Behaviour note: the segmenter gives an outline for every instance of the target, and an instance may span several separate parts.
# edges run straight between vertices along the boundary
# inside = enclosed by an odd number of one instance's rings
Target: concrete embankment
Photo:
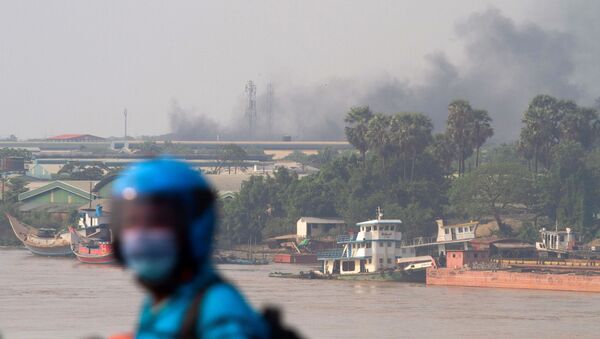
[[[443,268],[439,269],[428,269],[426,277],[426,285],[440,285],[451,286],[501,288],[546,290],[569,291],[594,292],[600,292],[600,275],[586,275],[571,273],[527,273],[504,271],[478,271]]]

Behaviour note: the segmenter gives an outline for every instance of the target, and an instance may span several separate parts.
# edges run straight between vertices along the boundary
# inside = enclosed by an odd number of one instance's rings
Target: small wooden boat
[[[71,250],[69,233],[57,233],[56,230],[49,228],[44,228],[38,229],[21,222],[16,218],[8,214],[6,215],[17,238],[22,242],[24,246],[34,254],[44,256],[68,256],[73,254]]]
[[[97,227],[97,232],[94,233],[88,236],[83,236],[72,227],[69,228],[71,233],[71,247],[72,251],[80,262],[95,264],[106,264],[113,263],[115,260],[112,242],[111,232],[108,228],[108,225],[102,225]]]

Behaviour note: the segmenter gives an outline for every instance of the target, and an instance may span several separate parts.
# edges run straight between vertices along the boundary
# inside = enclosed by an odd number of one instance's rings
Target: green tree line
[[[294,232],[295,222],[300,216],[341,217],[350,224],[372,218],[376,207],[381,206],[388,217],[400,217],[404,222],[404,231],[407,236],[425,235],[435,230],[434,220],[439,217],[462,219],[470,218],[495,220],[501,233],[506,236],[519,236],[530,240],[537,235],[537,227],[546,226],[573,227],[587,240],[600,235],[598,216],[600,212],[600,124],[596,110],[579,106],[575,103],[545,95],[534,97],[524,113],[519,141],[509,144],[485,146],[494,133],[490,116],[486,110],[473,108],[467,100],[455,100],[448,105],[448,120],[443,132],[434,134],[432,121],[423,113],[398,113],[390,115],[372,112],[368,106],[351,108],[345,118],[347,139],[358,152],[340,154],[331,150],[313,157],[295,154],[290,157],[305,163],[318,162],[319,172],[302,178],[280,168],[273,175],[252,177],[244,183],[234,199],[224,202],[221,239],[230,243],[244,243],[251,239],[258,241],[265,237]],[[525,227],[517,232],[505,221],[508,214],[522,216]]]

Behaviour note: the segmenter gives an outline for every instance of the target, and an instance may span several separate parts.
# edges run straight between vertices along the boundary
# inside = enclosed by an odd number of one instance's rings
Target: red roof
[[[52,137],[49,137],[48,140],[68,140],[85,138],[102,139],[102,138],[95,136],[87,134],[63,134],[61,135],[56,136]]]

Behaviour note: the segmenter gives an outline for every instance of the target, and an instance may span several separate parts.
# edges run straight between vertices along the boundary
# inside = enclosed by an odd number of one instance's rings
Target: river
[[[286,322],[294,326],[308,338],[357,338],[443,337],[447,338],[482,337],[562,338],[571,337],[597,337],[600,326],[600,294],[563,292],[445,287],[428,287],[418,284],[277,279],[266,276],[271,271],[299,271],[307,267],[280,264],[262,266],[247,266],[225,265],[219,267],[227,278],[239,285],[254,306],[261,307],[268,304],[277,305],[284,310]],[[47,258],[35,256],[24,250],[16,249],[0,249],[0,331],[5,339],[66,338],[83,338],[94,334],[101,337],[131,329],[142,295],[129,274],[118,267],[80,264],[73,258]]]

